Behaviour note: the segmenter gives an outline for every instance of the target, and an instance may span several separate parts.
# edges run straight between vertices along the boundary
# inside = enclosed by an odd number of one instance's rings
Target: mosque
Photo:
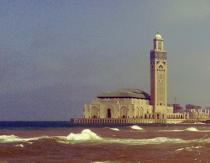
[[[75,118],[71,121],[78,124],[131,124],[156,123],[179,123],[189,118],[189,114],[185,112],[179,113],[174,113],[173,106],[170,106],[167,101],[167,85],[168,87],[167,78],[167,53],[164,47],[164,41],[161,35],[158,32],[153,39],[153,48],[150,52],[150,95],[144,91],[139,89],[125,89],[116,91],[108,92],[104,92],[100,94],[89,103],[84,105],[84,111],[83,118]]]

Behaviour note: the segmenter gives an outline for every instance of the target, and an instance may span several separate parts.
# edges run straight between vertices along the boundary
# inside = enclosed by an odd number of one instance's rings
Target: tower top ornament
[[[162,37],[158,31],[155,36],[155,40],[156,39],[162,40]]]

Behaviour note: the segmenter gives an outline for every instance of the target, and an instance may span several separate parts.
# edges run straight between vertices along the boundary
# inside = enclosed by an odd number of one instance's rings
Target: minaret
[[[151,80],[151,100],[150,102],[152,106],[153,104],[154,113],[161,112],[167,107],[167,55],[165,50],[164,49],[164,45],[162,37],[158,32],[155,36],[155,37],[153,40],[153,48],[150,52],[150,60]],[[161,109],[162,107],[163,109],[163,110]]]

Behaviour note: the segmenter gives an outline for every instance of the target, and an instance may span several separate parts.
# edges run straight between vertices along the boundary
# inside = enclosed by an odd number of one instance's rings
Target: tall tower
[[[162,37],[158,32],[155,36],[155,37],[153,40],[153,48],[150,52],[150,61],[151,85],[151,100],[150,102],[152,106],[153,104],[154,113],[161,112],[166,112],[163,110],[166,110],[167,106],[167,54],[165,50],[164,49],[164,43]]]

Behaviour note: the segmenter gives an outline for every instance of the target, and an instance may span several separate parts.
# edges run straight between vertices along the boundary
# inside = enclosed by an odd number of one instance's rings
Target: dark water
[[[0,121],[0,129],[12,129],[25,128],[29,129],[30,128],[48,128],[52,127],[54,128],[56,127],[61,128],[68,127],[72,127],[73,125],[67,121]]]
[[[67,162],[74,163],[103,162],[117,163],[136,162],[140,163],[149,162],[153,163],[158,162],[178,162],[182,163],[201,162],[210,162],[210,125],[197,125],[157,126],[133,126],[115,128],[110,128],[106,127],[100,128],[90,128],[73,127],[67,122],[0,122],[0,162]]]

